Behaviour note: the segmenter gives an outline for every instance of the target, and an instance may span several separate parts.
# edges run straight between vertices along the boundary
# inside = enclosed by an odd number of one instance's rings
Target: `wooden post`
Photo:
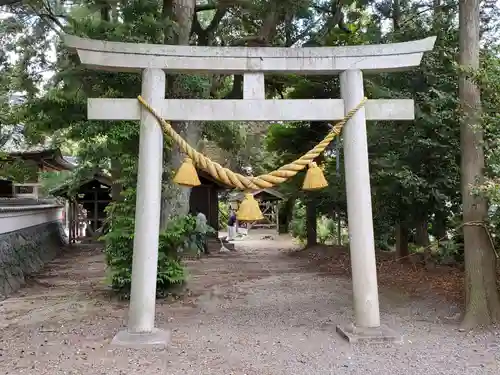
[[[94,218],[93,216],[94,223],[92,227],[94,233],[97,232],[98,228],[98,190],[99,189],[95,188],[94,193]]]
[[[72,242],[72,202],[70,198],[68,198],[68,208],[67,212],[68,220],[68,238],[70,245]]]
[[[342,221],[339,213],[337,212],[338,219],[337,222],[337,227],[338,245],[341,246],[342,246]]]
[[[74,200],[73,201],[72,208],[73,220],[72,224],[73,228],[73,241],[75,244],[78,238],[78,218],[77,207],[77,203],[76,199]]]
[[[279,201],[276,201],[275,206],[275,210],[276,210],[275,214],[276,230],[276,231],[278,235],[280,234],[280,230],[279,213]]]

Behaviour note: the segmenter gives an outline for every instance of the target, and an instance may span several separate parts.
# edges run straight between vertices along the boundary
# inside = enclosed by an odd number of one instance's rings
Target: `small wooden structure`
[[[262,220],[249,223],[248,222],[247,229],[256,228],[262,228],[275,229],[278,233],[279,227],[279,211],[278,207],[279,201],[283,200],[284,198],[283,194],[273,189],[269,188],[267,189],[263,189],[252,192],[252,194],[259,204],[259,206],[264,217]],[[230,204],[232,205],[237,202],[239,204],[244,198],[245,194],[240,192],[230,195],[229,200]]]
[[[232,188],[214,179],[208,174],[202,171],[198,171],[198,175],[201,183],[201,185],[192,188],[190,196],[190,213],[196,216],[198,212],[202,212],[206,216],[208,224],[218,232],[219,226],[219,193],[224,190]]]
[[[67,199],[69,203],[67,217],[69,232],[69,239],[70,243],[74,243],[78,241],[89,241],[94,240],[103,234],[106,216],[105,209],[111,201],[111,190],[112,182],[111,177],[101,173],[96,173],[90,178],[81,181],[75,189],[70,189],[69,184],[65,184],[50,192],[53,195],[63,197]]]

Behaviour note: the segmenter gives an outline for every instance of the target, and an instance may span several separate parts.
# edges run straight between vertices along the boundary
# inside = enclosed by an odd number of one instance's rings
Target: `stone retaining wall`
[[[61,221],[54,221],[32,226],[7,233],[0,234],[0,299],[3,299],[13,292],[19,289],[25,282],[25,277],[30,274],[38,271],[48,262],[54,259],[58,253],[62,250],[67,241]]]

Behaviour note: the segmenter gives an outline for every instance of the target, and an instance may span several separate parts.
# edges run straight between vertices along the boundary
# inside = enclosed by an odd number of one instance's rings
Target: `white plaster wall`
[[[39,206],[28,206],[5,209],[0,208],[0,234],[6,233],[50,222],[58,221],[62,221],[64,207],[57,205],[41,205]]]

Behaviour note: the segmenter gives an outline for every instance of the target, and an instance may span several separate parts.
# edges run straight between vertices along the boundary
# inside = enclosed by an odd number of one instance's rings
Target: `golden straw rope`
[[[366,102],[366,97],[340,121],[333,128],[321,142],[298,159],[275,170],[269,173],[254,177],[246,176],[234,172],[213,161],[196,150],[187,143],[172,127],[170,123],[161,118],[159,114],[140,96],[137,97],[139,101],[158,121],[164,132],[170,136],[179,146],[181,150],[189,156],[193,161],[195,165],[207,172],[214,178],[232,187],[242,190],[257,190],[266,188],[270,188],[284,182],[295,175],[307,166],[324,151],[335,137],[340,134],[343,127]]]

